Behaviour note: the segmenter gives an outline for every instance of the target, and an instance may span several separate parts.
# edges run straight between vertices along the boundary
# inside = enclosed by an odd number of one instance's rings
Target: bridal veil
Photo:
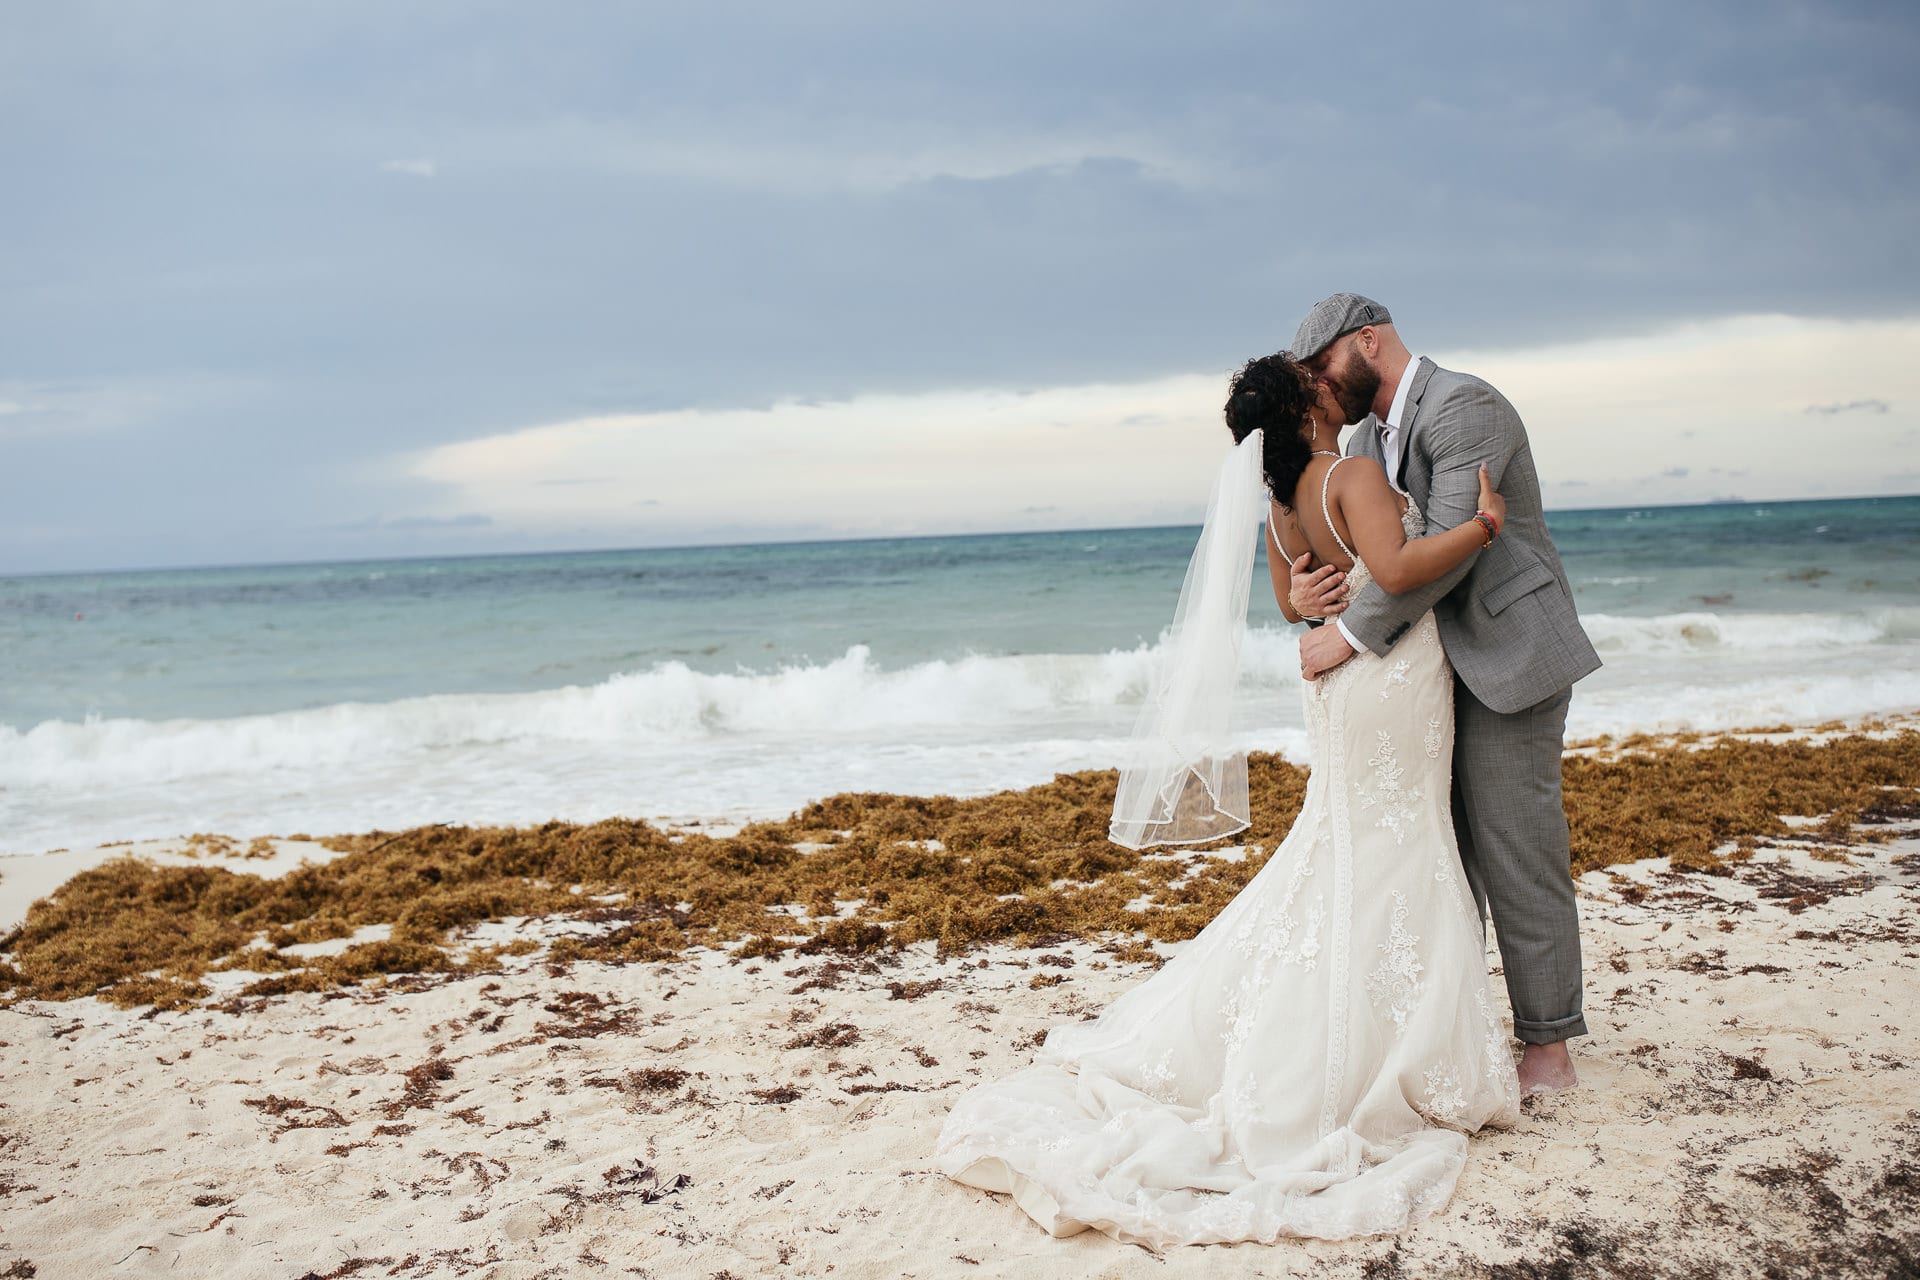
[[[1255,429],[1229,452],[1218,471],[1200,537],[1188,567],[1171,627],[1165,637],[1122,769],[1110,827],[1110,840],[1129,848],[1204,842],[1237,833],[1250,825],[1246,753],[1232,744],[1230,723],[1255,557],[1255,529],[1268,515],[1268,496],[1262,476],[1262,432]]]

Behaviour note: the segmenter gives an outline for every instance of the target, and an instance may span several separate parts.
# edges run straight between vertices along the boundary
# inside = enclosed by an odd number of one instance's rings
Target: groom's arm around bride
[[[1436,611],[1454,669],[1489,707],[1514,712],[1576,682],[1600,665],[1574,611],[1570,587],[1547,530],[1534,463],[1524,426],[1509,401],[1484,380],[1407,357],[1403,374],[1407,395],[1397,414],[1391,402],[1383,415],[1355,430],[1346,451],[1380,460],[1425,512],[1431,527],[1446,528],[1472,517],[1478,499],[1478,467],[1486,465],[1508,506],[1508,526],[1488,549],[1426,587],[1393,596],[1371,584],[1353,595],[1333,627],[1318,628],[1301,642],[1307,678],[1317,678],[1361,649],[1383,656],[1430,607]],[[1315,614],[1316,586],[1295,575],[1296,598]]]
[[[1479,467],[1486,465],[1496,490],[1504,490],[1509,463],[1525,439],[1516,412],[1490,385],[1464,375],[1447,375],[1459,381],[1442,400],[1430,383],[1438,366],[1409,361],[1414,383],[1439,403],[1428,405],[1422,426],[1429,483],[1425,498],[1417,497],[1431,528],[1449,528],[1472,517],[1477,507]],[[1316,677],[1361,649],[1383,656],[1429,609],[1433,609],[1494,552],[1490,546],[1482,555],[1471,558],[1428,585],[1395,596],[1376,586],[1364,588],[1348,600],[1337,625],[1317,642],[1327,653],[1310,677]],[[1386,431],[1378,422],[1361,427],[1348,442],[1347,452],[1381,461]],[[1397,486],[1407,491],[1405,452],[1401,453],[1393,480]],[[1516,535],[1510,532],[1501,547],[1511,546]],[[1346,641],[1344,653],[1334,638]]]

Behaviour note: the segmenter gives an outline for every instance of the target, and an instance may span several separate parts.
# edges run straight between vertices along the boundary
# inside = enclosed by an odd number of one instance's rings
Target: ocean
[[[232,835],[330,833],[438,822],[484,824],[628,816],[675,821],[776,817],[838,790],[974,794],[1118,761],[1198,531],[1189,527],[0,577],[0,854],[217,830]],[[1569,736],[1812,722],[1920,707],[1920,497],[1557,512],[1549,518],[1587,628],[1607,665],[1575,689]],[[1236,723],[1248,745],[1304,758],[1295,639],[1267,592],[1259,564]]]

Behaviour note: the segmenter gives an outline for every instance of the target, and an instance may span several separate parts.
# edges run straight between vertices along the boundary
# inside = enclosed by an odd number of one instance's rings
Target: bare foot
[[[1524,1047],[1518,1071],[1521,1096],[1525,1098],[1537,1094],[1554,1092],[1575,1087],[1579,1082],[1565,1041],[1543,1045],[1529,1044]]]

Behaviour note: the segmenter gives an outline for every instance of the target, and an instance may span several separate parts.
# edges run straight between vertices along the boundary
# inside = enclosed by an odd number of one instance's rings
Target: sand
[[[743,961],[701,950],[676,963],[551,968],[536,956],[508,957],[505,973],[155,1013],[87,1000],[18,1003],[0,1015],[0,1276],[404,1276],[880,1277],[1913,1275],[1920,1260],[1920,835],[1866,847],[1769,847],[1725,876],[1678,872],[1650,860],[1581,878],[1590,1037],[1576,1042],[1582,1087],[1532,1102],[1517,1130],[1479,1135],[1453,1202],[1398,1238],[1181,1249],[1162,1256],[1091,1233],[1053,1241],[1008,1203],[933,1174],[928,1154],[950,1099],[972,1082],[1022,1066],[1047,1026],[1091,1014],[1147,973],[1080,942],[1032,952],[1000,946],[941,961],[926,943],[873,960],[825,957]],[[511,920],[474,930],[476,943],[551,932],[553,924]],[[12,859],[0,873],[8,903],[22,890]],[[290,865],[313,850],[289,849],[252,867]],[[164,844],[138,851],[158,858],[194,856]],[[246,975],[214,975],[220,993],[238,989]]]

